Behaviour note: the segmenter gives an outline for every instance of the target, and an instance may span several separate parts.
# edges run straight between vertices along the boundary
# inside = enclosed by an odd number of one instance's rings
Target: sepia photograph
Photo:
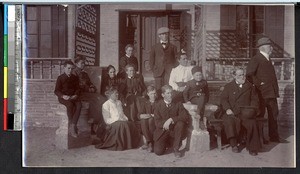
[[[235,4],[155,3],[121,3],[15,5],[16,13],[21,13],[23,60],[23,114],[22,137],[23,167],[217,167],[296,168],[295,75],[295,6],[290,4]],[[19,20],[10,20],[8,31],[14,33]]]

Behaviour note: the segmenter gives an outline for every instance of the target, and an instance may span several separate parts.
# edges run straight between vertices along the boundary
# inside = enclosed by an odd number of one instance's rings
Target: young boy
[[[144,98],[140,98],[139,102],[137,102],[138,115],[140,120],[141,120],[141,130],[146,140],[145,144],[142,147],[143,150],[147,150],[149,152],[153,152],[153,144],[154,146],[153,138],[153,134],[155,129],[154,116],[155,103],[157,102],[157,95],[155,87],[150,85],[150,86],[147,87],[147,96]]]
[[[209,93],[207,81],[203,79],[202,75],[202,71],[200,67],[198,66],[196,66],[192,68],[193,79],[187,82],[186,87],[183,92],[183,94],[185,102],[190,102],[190,103],[198,105],[197,110],[197,114],[200,118],[201,122],[202,120],[204,124],[204,129],[206,129],[206,117],[205,119],[204,114],[205,104],[208,102],[209,98]]]
[[[102,105],[106,100],[103,96],[99,95],[96,93],[97,89],[96,88],[91,81],[86,71],[84,71],[85,63],[85,58],[80,56],[78,56],[75,60],[74,62],[76,67],[72,70],[72,74],[74,74],[79,80],[79,87],[81,92],[80,93],[79,100],[86,101],[89,103],[89,110],[88,112],[89,120],[92,120],[91,130],[91,134],[94,135],[95,133],[94,126],[103,123],[103,119],[101,109]]]
[[[77,128],[77,124],[79,117],[81,109],[81,103],[79,99],[80,90],[79,87],[79,81],[77,77],[75,75],[71,74],[71,71],[74,65],[72,61],[66,61],[64,64],[64,73],[60,75],[57,79],[54,93],[58,96],[58,101],[62,104],[66,106],[67,110],[67,117],[68,115],[70,125],[69,126],[69,132],[74,138],[78,137],[76,130]]]
[[[132,64],[129,64],[125,66],[126,70],[127,77],[121,82],[120,86],[121,100],[125,106],[124,111],[125,109],[125,113],[129,119],[129,121],[138,121],[136,103],[136,99],[138,96],[142,96],[146,88],[144,82],[143,76],[141,75],[136,74],[136,72],[133,65]]]

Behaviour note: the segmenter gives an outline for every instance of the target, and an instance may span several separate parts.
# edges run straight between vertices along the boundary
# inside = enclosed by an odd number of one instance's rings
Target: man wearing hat
[[[165,27],[162,27],[158,29],[157,33],[160,41],[152,47],[150,55],[150,68],[152,69],[154,78],[155,78],[155,85],[156,89],[160,90],[162,86],[168,84],[171,70],[176,66],[176,60],[175,55],[176,57],[177,50],[176,46],[170,43],[169,40],[169,28]]]
[[[265,112],[265,108],[267,108],[268,116],[269,137],[271,142],[281,142],[278,133],[278,127],[277,122],[278,110],[277,97],[279,97],[279,89],[274,67],[270,58],[273,49],[271,40],[267,37],[263,37],[257,40],[257,47],[259,51],[250,61],[247,67],[247,71],[246,75],[248,80],[255,85],[258,90],[258,94],[260,99],[260,117],[264,117]]]
[[[224,126],[226,136],[232,148],[232,151],[236,153],[241,152],[237,145],[239,138],[243,135],[240,135],[241,128],[246,129],[246,147],[250,155],[256,156],[261,145],[259,134],[255,117],[258,110],[259,102],[258,96],[255,88],[250,82],[246,81],[245,73],[243,69],[236,69],[233,73],[234,80],[225,85],[224,89],[221,94],[221,106],[225,113],[222,118]]]

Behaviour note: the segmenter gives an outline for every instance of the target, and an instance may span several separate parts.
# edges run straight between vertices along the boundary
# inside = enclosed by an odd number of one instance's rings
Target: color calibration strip
[[[22,20],[23,14],[22,5],[15,5],[15,56],[14,63],[15,61],[14,74],[14,85],[15,89],[14,98],[14,113],[13,117],[14,119],[13,126],[13,130],[17,131],[22,129],[22,71],[21,67],[22,63]]]
[[[4,4],[4,45],[3,43],[4,49],[3,48],[4,53],[3,57],[4,63],[4,75],[3,79],[4,81],[4,92],[3,115],[4,119],[3,122],[4,126],[3,129],[6,130],[8,129],[8,92],[8,55],[8,5]]]

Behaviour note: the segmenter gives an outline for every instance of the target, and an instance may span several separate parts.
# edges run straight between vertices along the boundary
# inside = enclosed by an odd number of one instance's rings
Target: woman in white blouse
[[[170,87],[171,85],[174,91],[174,96],[173,101],[178,102],[184,102],[183,98],[182,93],[185,88],[187,82],[193,79],[193,77],[191,71],[191,69],[194,67],[188,65],[188,58],[186,53],[182,48],[178,54],[178,60],[179,64],[177,67],[173,68],[170,74],[169,83]]]
[[[96,148],[112,150],[124,150],[128,149],[137,148],[139,144],[140,140],[140,134],[133,122],[129,122],[123,111],[122,104],[120,100],[118,100],[118,92],[116,88],[112,87],[104,93],[108,96],[108,100],[102,105],[102,110],[103,118],[107,126],[106,130],[106,134],[103,142],[95,146]]]

